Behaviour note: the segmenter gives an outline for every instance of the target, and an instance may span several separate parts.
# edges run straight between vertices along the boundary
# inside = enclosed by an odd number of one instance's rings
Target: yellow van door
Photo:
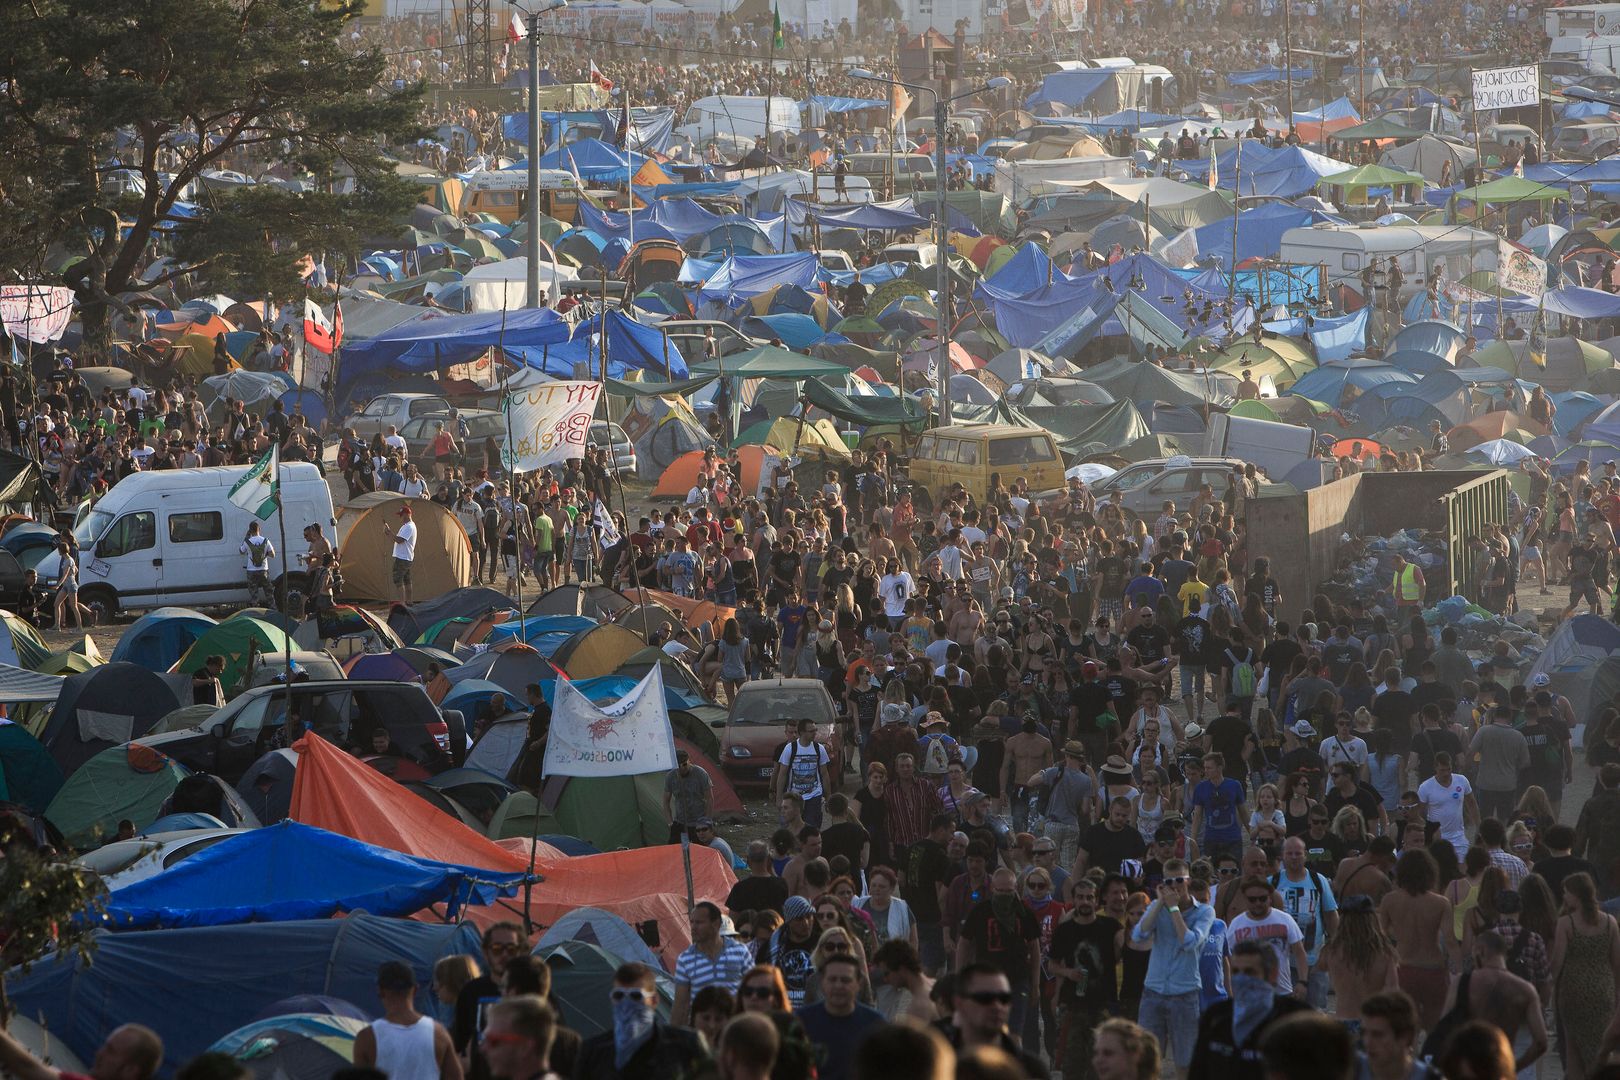
[[[998,437],[989,442],[988,463],[990,473],[1000,472],[1003,485],[1019,477],[1025,478],[1032,492],[1059,490],[1063,485],[1063,461],[1051,436],[1044,433],[1033,433],[1028,435],[1013,435]]]

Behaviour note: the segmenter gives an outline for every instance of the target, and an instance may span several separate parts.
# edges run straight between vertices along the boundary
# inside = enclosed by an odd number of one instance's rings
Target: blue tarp
[[[1113,81],[1118,73],[1108,69],[1087,69],[1074,71],[1062,71],[1045,75],[1041,86],[1029,96],[1025,103],[1026,108],[1041,102],[1054,102],[1073,107],[1080,107],[1096,92]]]
[[[502,345],[513,348],[536,348],[559,345],[569,340],[570,326],[550,308],[440,316],[430,315],[395,326],[372,338],[344,343],[338,395],[341,400],[355,380],[374,373],[432,373],[453,364],[471,362],[490,348]]]
[[[822,268],[819,276],[821,281],[829,283],[841,288],[853,283],[856,275],[860,275],[862,283],[870,287],[875,287],[903,277],[911,268],[908,264],[896,263],[879,263],[857,270],[845,271]]]
[[[1610,318],[1620,316],[1620,296],[1595,289],[1576,286],[1566,286],[1543,293],[1542,305],[1547,312],[1582,319]]]
[[[214,926],[252,922],[283,922],[324,917],[360,910],[383,916],[407,916],[436,903],[446,903],[451,919],[463,904],[489,905],[499,897],[512,895],[525,875],[475,869],[406,855],[291,820],[231,837],[161,873],[112,892],[107,905],[107,920],[113,927],[130,929]]]
[[[620,310],[608,310],[606,318],[609,365],[615,369],[653,371],[673,379],[688,378],[688,365],[678,346],[655,327],[638,322]],[[590,340],[591,335],[600,334],[601,317],[593,317],[576,328],[574,338],[575,343]]]
[[[1341,97],[1317,109],[1293,112],[1294,123],[1316,123],[1347,119],[1359,119],[1359,114],[1347,97]]]
[[[801,109],[811,106],[818,107],[831,114],[841,114],[870,109],[888,109],[890,102],[883,100],[835,96],[829,95],[812,95],[807,102],[800,105]]]
[[[1547,395],[1557,408],[1553,421],[1554,433],[1560,436],[1569,437],[1584,423],[1602,411],[1612,399],[1606,396],[1601,398],[1585,391],[1569,391]]]
[[[1223,188],[1236,188],[1241,195],[1267,195],[1291,198],[1312,190],[1322,177],[1349,170],[1351,165],[1299,147],[1289,146],[1273,149],[1254,140],[1243,139],[1233,148],[1217,156],[1218,184]]]
[[[1233,227],[1230,218],[1216,221],[1195,230],[1199,257],[1217,256],[1222,267],[1229,269],[1251,258],[1276,258],[1280,251],[1280,239],[1288,229],[1307,226],[1326,221],[1337,222],[1341,220],[1319,211],[1299,208],[1286,203],[1270,202],[1240,210],[1237,216],[1236,252],[1233,248]]]
[[[540,157],[540,168],[557,169],[577,174],[582,180],[611,183],[624,183],[647,158],[636,152],[622,150],[599,139],[583,139],[548,151]],[[520,161],[508,169],[527,169],[527,161]]]
[[[918,212],[910,198],[878,203],[861,204],[829,211],[816,210],[813,215],[823,229],[844,227],[869,230],[914,230],[928,224],[929,219]],[[811,211],[810,205],[798,200],[789,200],[785,205],[789,223],[796,227],[802,224]]]
[[[1305,375],[1291,387],[1288,393],[1326,403],[1335,407],[1339,406],[1347,388],[1352,388],[1363,392],[1390,381],[1416,382],[1412,375],[1389,364],[1370,360],[1356,360],[1322,365]]]
[[[1265,329],[1286,336],[1308,336],[1315,349],[1316,357],[1319,362],[1343,360],[1365,348],[1368,311],[1364,309],[1349,315],[1333,318],[1317,318],[1308,327],[1303,317],[1264,323]]]
[[[1561,186],[1569,184],[1606,183],[1620,182],[1620,155],[1589,162],[1576,161],[1550,162],[1524,167],[1524,179],[1552,186]]]
[[[568,635],[598,625],[597,620],[582,616],[569,616],[541,615],[499,624],[491,629],[486,639],[487,643],[492,646],[500,642],[517,636],[521,633],[525,643],[543,634],[558,633]]]
[[[730,257],[716,263],[711,260],[688,259],[682,266],[679,279],[683,283],[701,283],[697,294],[702,298],[732,303],[751,298],[782,284],[793,284],[810,291],[817,287],[819,261],[814,252],[778,255],[747,255]]]
[[[1226,76],[1230,86],[1247,86],[1270,82],[1284,81],[1288,74],[1283,68],[1272,66],[1263,68],[1230,73]],[[1292,71],[1294,81],[1309,81],[1312,69],[1295,67]]]
[[[1083,126],[1098,131],[1121,129],[1134,131],[1142,128],[1166,126],[1190,121],[1198,123],[1204,123],[1203,118],[1189,118],[1180,114],[1164,114],[1138,110],[1125,110],[1083,122]],[[1073,118],[1059,118],[1065,120]]]
[[[819,343],[838,344],[847,343],[848,339],[839,334],[828,334],[812,315],[795,312],[780,312],[762,316],[750,316],[744,320],[740,328],[745,334],[766,340],[777,339],[790,349],[802,350]]]
[[[578,205],[578,230],[594,234],[604,240],[629,239],[631,230],[628,214],[599,210],[587,200],[581,199]],[[680,243],[685,239],[657,222],[646,211],[637,212],[634,231],[636,240],[659,239]]]
[[[377,968],[386,961],[404,961],[414,970],[419,988],[416,1004],[421,1012],[434,1015],[432,968],[438,959],[460,954],[482,957],[477,929],[472,924],[445,925],[356,914],[344,919],[98,934],[93,964],[74,955],[37,962],[30,973],[10,972],[6,988],[20,1013],[39,1021],[83,1060],[91,1061],[108,1033],[123,1023],[141,1023],[154,1029],[163,1040],[165,1057],[159,1076],[172,1077],[176,1069],[271,1004],[295,994],[320,994],[357,1002],[375,1001]]]
[[[600,124],[606,138],[614,146],[626,145],[632,151],[644,153],[665,153],[672,142],[676,113],[674,108],[658,106],[632,107],[630,111],[630,133],[628,139],[622,138],[619,130],[622,114],[620,109],[601,110],[592,114],[593,119]]]

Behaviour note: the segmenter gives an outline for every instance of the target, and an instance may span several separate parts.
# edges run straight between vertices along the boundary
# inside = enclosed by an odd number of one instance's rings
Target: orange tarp
[[[684,497],[695,483],[704,459],[704,451],[694,450],[682,455],[669,465],[661,476],[650,497],[654,498],[673,497]],[[762,491],[762,470],[768,457],[781,457],[780,452],[772,448],[751,444],[736,448],[742,467],[742,487],[746,493],[757,495]]]
[[[503,871],[527,871],[529,841],[518,839],[495,843],[318,736],[308,734],[293,747],[299,753],[290,816],[294,820],[417,857]],[[538,925],[550,925],[578,906],[596,906],[635,924],[657,918],[664,957],[671,968],[680,951],[690,944],[683,859],[678,844],[572,858],[543,842],[536,849],[535,869],[542,881],[534,887],[530,916]],[[694,898],[723,902],[737,879],[719,852],[695,844],[691,849]],[[511,917],[514,906],[521,911],[522,891],[514,900],[487,907],[468,907],[464,915],[480,925]]]
[[[660,604],[681,616],[690,628],[705,622],[712,624],[717,634],[722,629],[725,621],[735,616],[736,608],[716,604],[710,601],[684,597],[660,590],[642,588],[624,591],[623,595],[635,602],[651,601]]]
[[[171,323],[163,323],[156,326],[157,336],[176,342],[182,337],[190,335],[198,335],[212,340],[224,334],[236,330],[235,326],[217,314],[199,312],[200,317],[195,320],[184,320]]]

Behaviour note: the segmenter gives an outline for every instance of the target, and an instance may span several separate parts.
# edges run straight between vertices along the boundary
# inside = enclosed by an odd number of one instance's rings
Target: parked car
[[[601,451],[606,451],[609,471],[615,474],[634,474],[637,468],[637,459],[634,445],[620,425],[607,421],[598,420],[592,422],[589,437],[591,444]]]
[[[501,410],[459,410],[458,416],[467,423],[467,434],[463,440],[469,454],[479,455],[486,439],[493,437],[497,446],[504,446],[507,430],[506,416]],[[409,460],[417,464],[425,475],[432,475],[431,468],[432,462],[427,455],[439,422],[446,422],[447,429],[452,422],[447,413],[432,413],[419,416],[400,428],[400,434],[406,440]]]
[[[198,828],[151,834],[133,839],[113,842],[79,856],[77,864],[97,874],[109,891],[153,877],[218,843],[248,830],[227,828]]]
[[[363,408],[349,417],[344,426],[353,428],[357,435],[368,439],[375,434],[386,434],[390,424],[402,431],[412,419],[430,414],[448,412],[449,404],[443,397],[422,393],[393,393],[375,397]]]
[[[734,786],[758,788],[770,786],[779,754],[789,739],[795,738],[798,720],[809,717],[817,723],[817,740],[827,747],[830,759],[829,770],[835,791],[842,784],[844,752],[834,704],[824,685],[815,678],[776,678],[750,681],[740,688],[724,720],[714,724],[722,729],[719,766]]]
[[[1224,497],[1229,485],[1232,467],[1245,464],[1235,459],[1211,458],[1187,458],[1185,464],[1168,465],[1169,459],[1157,459],[1136,463],[1092,487],[1099,507],[1108,501],[1114,491],[1122,492],[1122,503],[1127,515],[1153,519],[1161,513],[1164,502],[1174,501],[1178,513],[1188,510],[1203,484],[1210,484],[1216,498]]]
[[[345,748],[361,747],[369,752],[372,732],[380,725],[387,728],[397,752],[435,773],[465,760],[466,735],[463,715],[450,709],[441,713],[419,684],[364,680],[312,680],[292,684],[293,715],[307,722],[317,734]],[[168,754],[192,770],[209,772],[235,785],[254,762],[270,748],[269,737],[286,717],[288,689],[283,683],[250,688],[206,720],[203,727],[145,737],[136,741]]]

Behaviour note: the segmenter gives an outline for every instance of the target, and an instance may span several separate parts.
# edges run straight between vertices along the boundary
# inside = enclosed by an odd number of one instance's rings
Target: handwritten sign
[[[510,393],[507,404],[510,420],[510,437],[502,450],[503,465],[516,472],[528,472],[572,458],[583,458],[590,427],[602,390],[601,382],[577,381],[557,381]]]
[[[13,336],[38,345],[59,339],[72,317],[74,293],[66,287],[38,284],[0,285],[0,329]]]
[[[1476,70],[1472,72],[1473,105],[1476,112],[1538,106],[1540,99],[1539,64],[1518,67]]]

